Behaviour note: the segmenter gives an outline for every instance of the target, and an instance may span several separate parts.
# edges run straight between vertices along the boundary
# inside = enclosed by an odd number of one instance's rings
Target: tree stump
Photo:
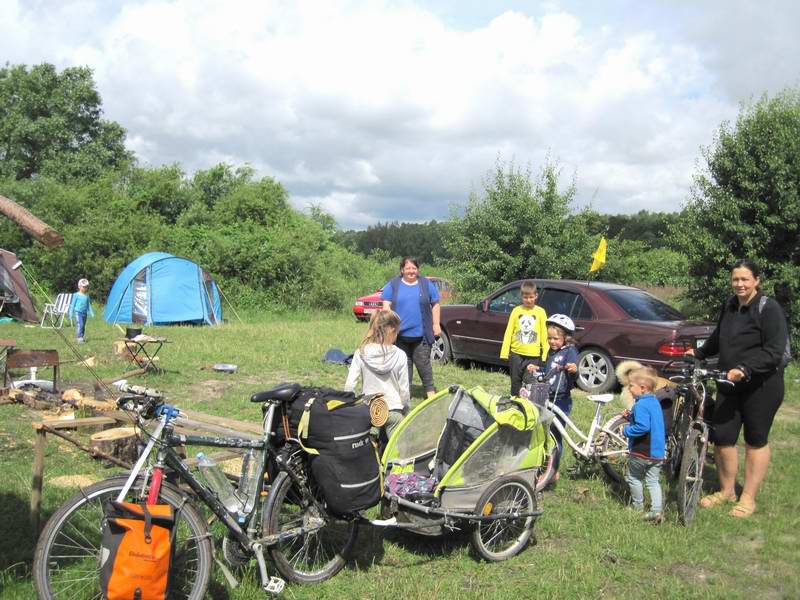
[[[138,458],[138,450],[139,440],[136,434],[134,427],[118,427],[93,434],[90,438],[90,447],[115,457],[123,461],[133,464]]]

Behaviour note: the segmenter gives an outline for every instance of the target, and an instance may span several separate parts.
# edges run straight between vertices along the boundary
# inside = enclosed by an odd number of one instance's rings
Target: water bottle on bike
[[[202,451],[197,454],[198,463],[197,466],[202,479],[211,490],[215,492],[220,501],[230,513],[235,513],[241,509],[242,505],[236,496],[233,487],[225,475],[215,461],[205,455]]]

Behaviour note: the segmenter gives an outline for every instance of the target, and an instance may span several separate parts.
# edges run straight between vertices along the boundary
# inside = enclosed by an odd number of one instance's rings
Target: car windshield
[[[685,316],[675,309],[651,295],[641,290],[610,290],[606,292],[631,318],[643,321],[669,321],[684,320]]]

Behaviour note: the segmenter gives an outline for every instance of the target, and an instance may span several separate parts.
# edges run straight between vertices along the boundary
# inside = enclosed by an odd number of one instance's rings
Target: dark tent
[[[32,322],[39,322],[36,313],[22,270],[12,268],[19,261],[14,253],[0,249],[0,315],[7,315],[17,319]]]

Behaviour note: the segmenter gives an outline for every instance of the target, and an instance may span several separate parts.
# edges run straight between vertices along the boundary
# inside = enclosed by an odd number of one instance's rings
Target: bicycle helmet
[[[575,332],[575,326],[573,320],[567,316],[562,314],[553,314],[546,319],[546,323],[549,324],[555,325],[565,330],[571,334]]]

